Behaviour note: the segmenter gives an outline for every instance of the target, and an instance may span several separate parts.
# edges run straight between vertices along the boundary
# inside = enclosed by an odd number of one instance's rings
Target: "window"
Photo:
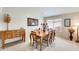
[[[57,32],[61,32],[62,30],[62,19],[55,19],[51,20],[48,20],[48,24],[49,28],[51,28],[55,30]]]

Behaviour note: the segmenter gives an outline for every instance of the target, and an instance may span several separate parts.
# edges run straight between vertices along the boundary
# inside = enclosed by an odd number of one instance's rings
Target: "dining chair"
[[[39,41],[40,37],[36,35],[36,32],[32,31],[31,30],[30,37],[30,45],[33,46],[34,46],[34,43],[36,43],[36,49],[38,46],[38,44],[40,40]]]
[[[49,40],[49,43],[51,48],[54,47],[55,47],[55,30],[52,30],[51,33]]]
[[[50,36],[49,41],[51,44],[53,40],[54,43],[55,37],[55,30],[53,30],[50,32]]]
[[[43,39],[43,43],[45,41],[47,45],[48,46],[49,46],[49,42],[51,35],[50,31],[49,33],[48,31],[48,35],[46,35]]]
[[[48,31],[48,35],[42,39],[47,42],[47,46],[49,46],[49,44],[52,44],[54,42],[55,38],[55,31],[51,30],[53,31]]]

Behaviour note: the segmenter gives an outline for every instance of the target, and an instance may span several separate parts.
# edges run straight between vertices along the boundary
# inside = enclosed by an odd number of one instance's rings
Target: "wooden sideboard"
[[[2,48],[5,48],[6,46],[5,40],[14,38],[19,37],[21,37],[22,41],[26,42],[25,41],[25,30],[22,30],[18,29],[16,30],[12,30],[4,31],[0,31],[0,37],[2,41]]]

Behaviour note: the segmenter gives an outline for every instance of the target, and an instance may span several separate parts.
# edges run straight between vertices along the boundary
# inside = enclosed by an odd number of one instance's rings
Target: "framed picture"
[[[71,19],[70,18],[66,18],[65,20],[64,18],[64,26],[66,27],[70,27],[71,25]]]
[[[27,18],[27,25],[30,26],[38,26],[38,19],[31,18]]]

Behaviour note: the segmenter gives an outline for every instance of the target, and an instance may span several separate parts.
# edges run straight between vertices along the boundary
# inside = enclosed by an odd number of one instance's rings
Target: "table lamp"
[[[77,38],[76,42],[79,43],[78,36],[79,36],[78,32],[79,28],[79,24],[76,24],[77,28]]]
[[[8,26],[11,20],[10,15],[9,14],[5,14],[4,17],[4,21],[7,25],[7,29],[8,31]]]

